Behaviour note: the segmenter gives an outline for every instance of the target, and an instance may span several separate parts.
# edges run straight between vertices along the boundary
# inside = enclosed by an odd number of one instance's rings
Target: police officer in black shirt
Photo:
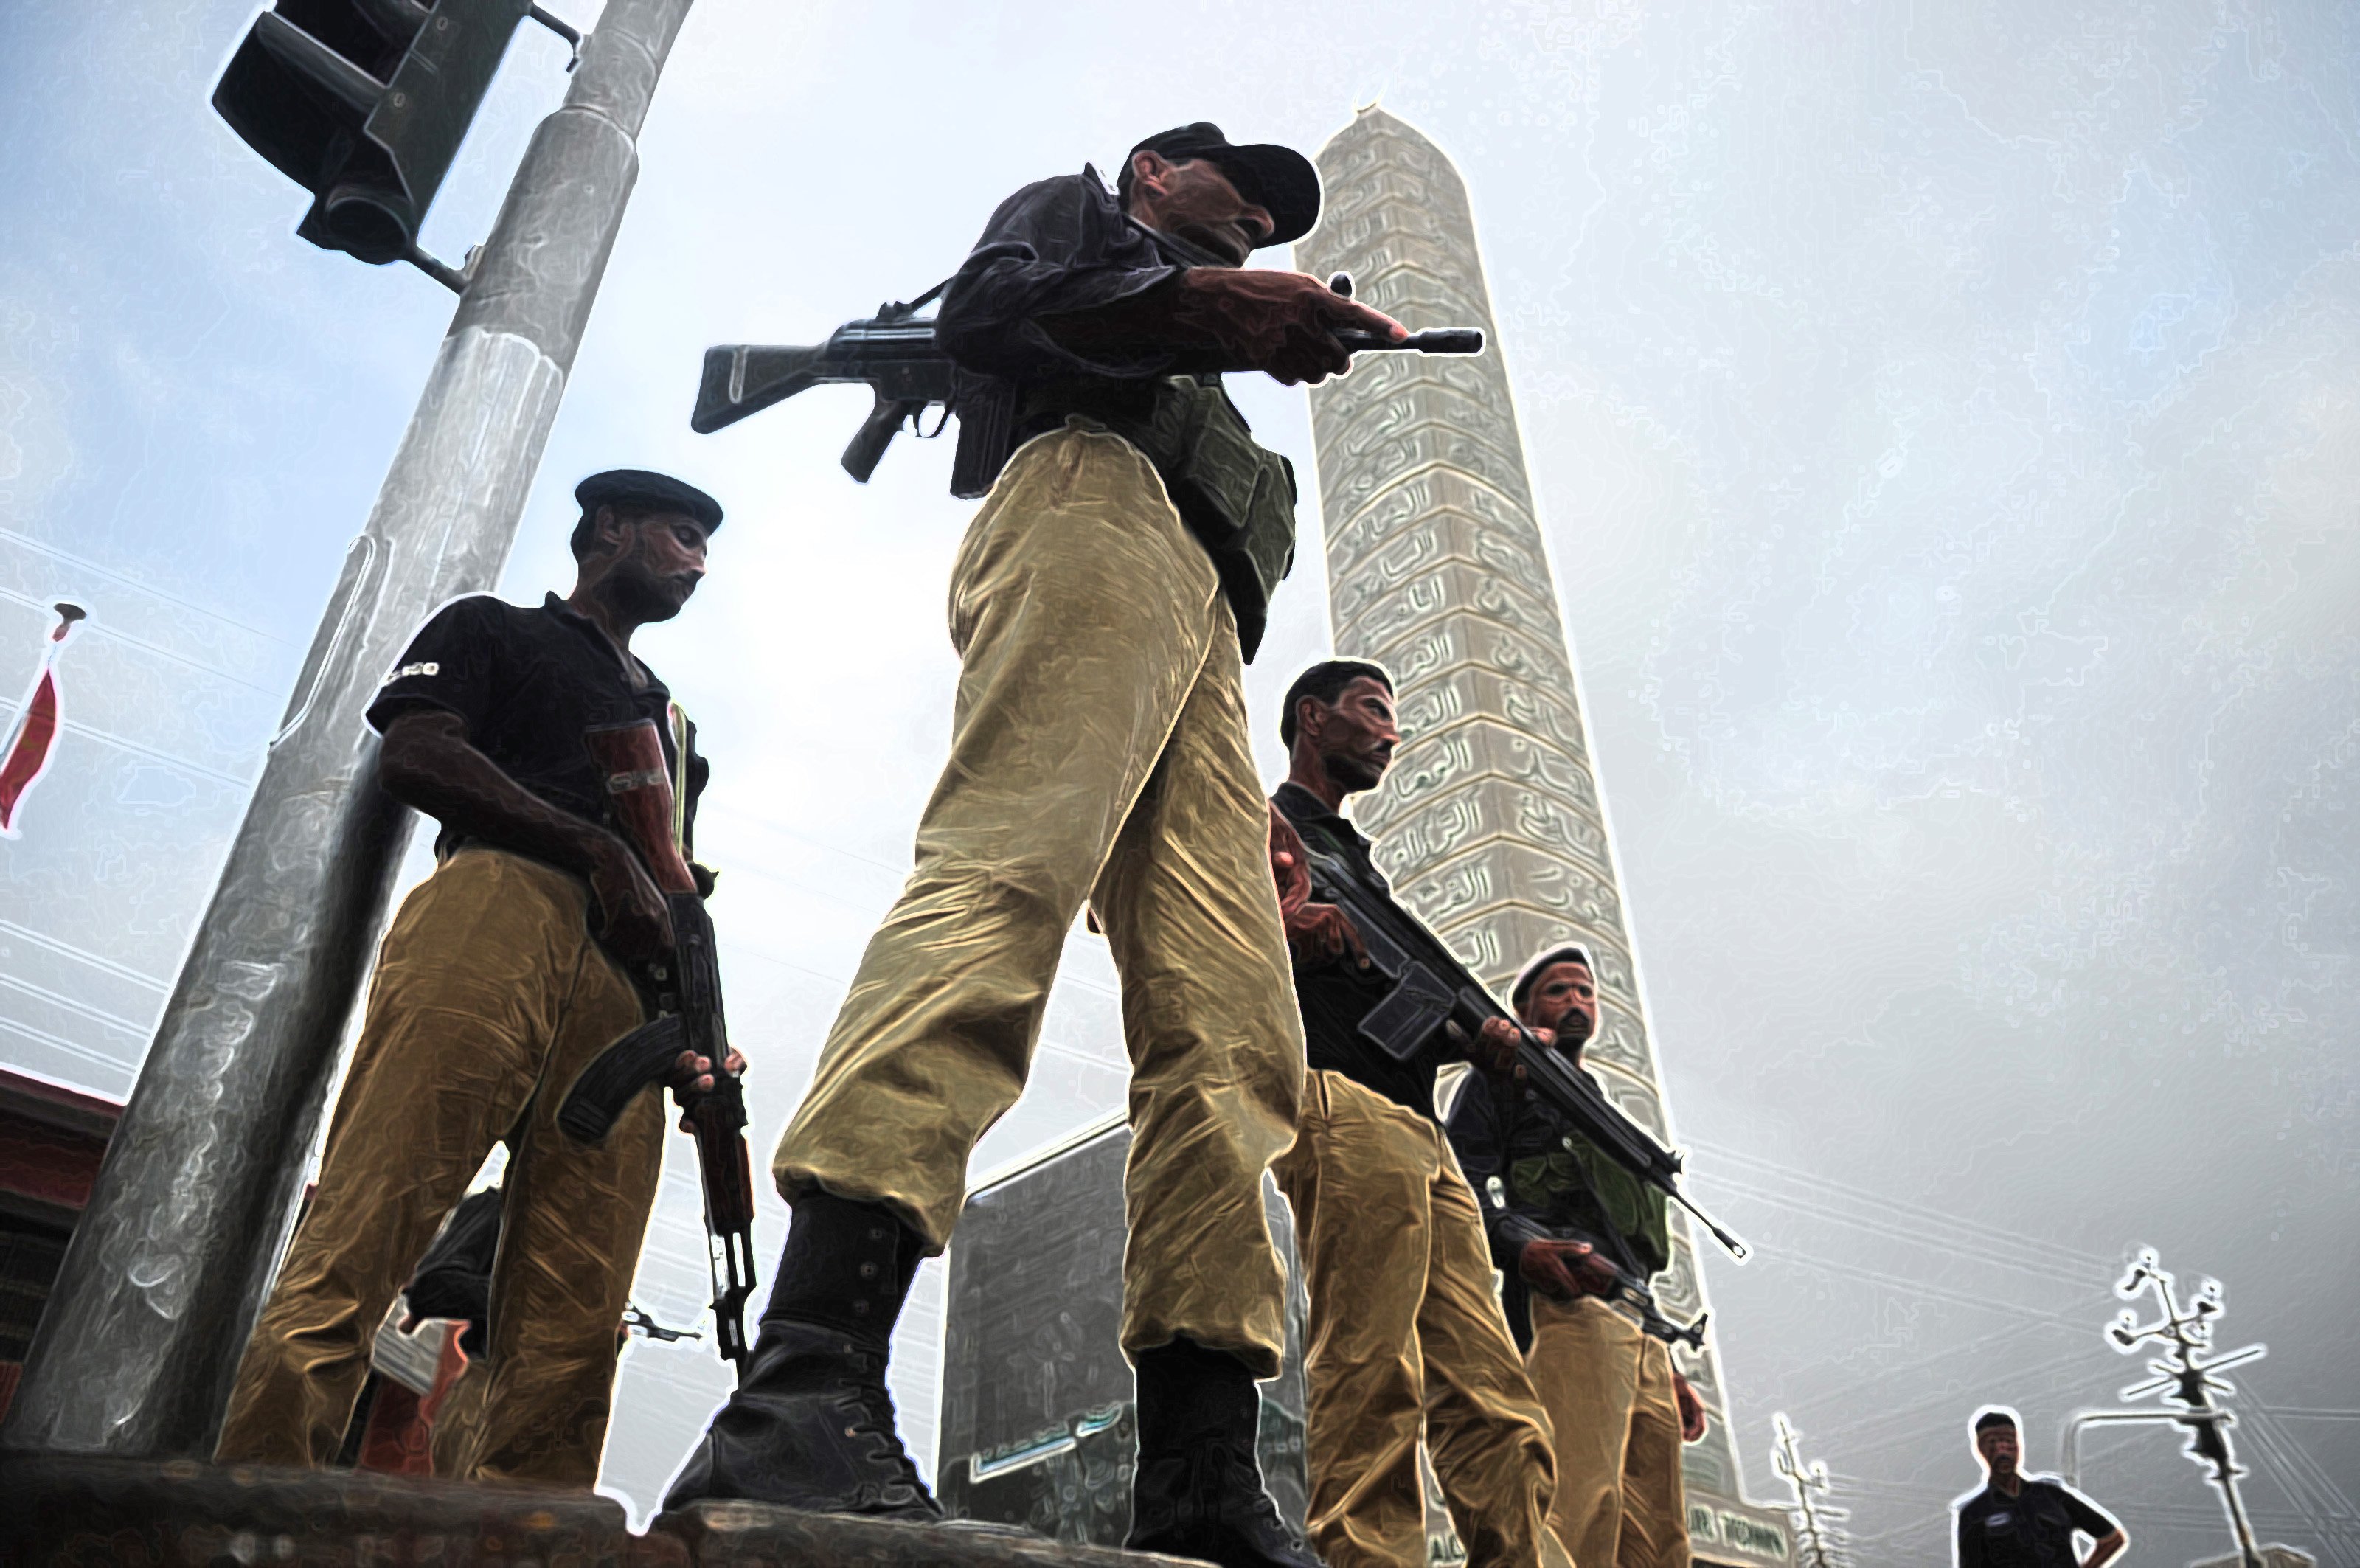
[[[1291,750],[1291,775],[1273,795],[1273,853],[1305,1028],[1308,1069],[1295,1144],[1272,1168],[1292,1206],[1309,1294],[1306,1421],[1310,1475],[1309,1534],[1329,1568],[1425,1560],[1426,1538],[1417,1453],[1421,1434],[1470,1563],[1533,1568],[1554,1553],[1546,1522],[1555,1473],[1547,1423],[1496,1300],[1481,1216],[1435,1116],[1436,1062],[1472,1052],[1501,1071],[1513,1071],[1516,1032],[1499,1019],[1477,1040],[1436,1039],[1404,1063],[1361,1036],[1359,1025],[1393,989],[1358,953],[1359,936],[1339,908],[1309,902],[1299,844],[1342,862],[1376,895],[1392,896],[1365,839],[1338,810],[1346,795],[1377,787],[1396,745],[1391,678],[1379,664],[1332,660],[1306,670],[1289,691],[1280,733]]]
[[[663,1111],[654,1095],[637,1100],[601,1146],[584,1147],[559,1135],[553,1119],[565,1089],[594,1056],[642,1020],[641,1003],[621,963],[660,956],[672,942],[665,905],[638,855],[609,825],[603,776],[584,742],[587,728],[650,718],[662,733],[684,856],[707,770],[683,713],[628,645],[637,627],[677,616],[699,581],[721,508],[700,490],[662,475],[618,469],[582,482],[574,591],[527,609],[485,595],[453,600],[424,624],[388,676],[366,717],[383,739],[377,778],[392,796],[441,820],[436,871],[402,903],[382,946],[354,1060],[334,1113],[315,1195],[246,1348],[215,1457],[221,1461],[318,1466],[333,1461],[367,1371],[371,1341],[395,1296],[496,1142],[508,1146],[505,1212],[493,1277],[484,1413],[460,1475],[590,1487],[595,1477],[609,1410],[615,1341],[660,1171]],[[682,1087],[710,1088],[713,1062],[688,1052],[675,1067]]]
[[[2121,1524],[2077,1492],[2053,1479],[2023,1475],[2018,1469],[2020,1448],[2017,1420],[2013,1411],[1994,1406],[1978,1412],[1972,1423],[1973,1445],[1987,1472],[1987,1486],[1957,1503],[1956,1568],[2098,1568],[2119,1555],[2128,1542]],[[2086,1558],[2077,1558],[2076,1532],[2090,1536],[2094,1543]]]

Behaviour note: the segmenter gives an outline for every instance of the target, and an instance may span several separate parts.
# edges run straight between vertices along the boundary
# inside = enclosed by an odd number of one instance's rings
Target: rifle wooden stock
[[[659,735],[651,720],[598,728],[585,733],[585,743],[603,771],[617,819],[664,894],[674,942],[669,953],[636,967],[634,980],[658,1014],[609,1046],[576,1077],[559,1110],[560,1128],[578,1142],[598,1143],[638,1094],[672,1078],[682,1051],[692,1051],[710,1060],[714,1088],[679,1096],[699,1155],[718,1349],[743,1374],[749,1352],[742,1315],[755,1281],[751,1253],[754,1197],[742,1084],[725,1066],[729,1054],[713,927],[691,872],[672,836],[673,796]]]

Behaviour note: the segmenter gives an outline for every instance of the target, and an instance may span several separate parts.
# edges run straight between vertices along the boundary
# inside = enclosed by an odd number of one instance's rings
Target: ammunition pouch
[[[1108,431],[1127,439],[1154,466],[1181,517],[1212,560],[1235,614],[1242,657],[1251,663],[1265,628],[1270,599],[1293,564],[1297,489],[1291,461],[1255,444],[1248,425],[1218,383],[1176,375],[1146,384],[1089,383],[1036,388],[1026,397],[1018,428],[1034,433],[1065,422]]]

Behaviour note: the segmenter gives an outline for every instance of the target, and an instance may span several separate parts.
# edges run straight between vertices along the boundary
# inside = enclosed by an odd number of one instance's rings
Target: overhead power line
[[[288,639],[193,601],[163,591],[137,578],[15,531],[0,528],[0,540],[52,558],[73,567],[157,599],[182,608],[213,621],[282,646],[294,646]]]
[[[1694,1178],[1709,1185],[1727,1185],[1733,1193],[1750,1190],[1725,1179],[1716,1183],[1711,1168],[1724,1166],[1749,1168],[1781,1179],[1791,1185],[1817,1189],[1861,1207],[1904,1221],[1927,1234],[1990,1248],[2003,1255],[2039,1255],[2059,1266],[2098,1273],[2113,1267],[2114,1259],[2104,1255],[1892,1197],[1817,1173],[1785,1165],[1754,1153],[1715,1144],[1691,1144],[1690,1148],[1706,1165]]]

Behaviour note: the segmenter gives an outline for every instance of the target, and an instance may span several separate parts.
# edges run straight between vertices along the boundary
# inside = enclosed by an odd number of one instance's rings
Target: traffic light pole
[[[379,931],[412,818],[375,784],[376,744],[362,718],[370,697],[418,623],[451,597],[493,588],[506,558],[639,169],[636,144],[660,71],[692,0],[607,0],[561,107],[540,124],[469,281],[368,521],[351,547],[208,911],[173,992],[67,1254],[0,1436],[0,1447],[134,1457],[209,1456],[237,1365],[292,1215],[345,1025]]]

